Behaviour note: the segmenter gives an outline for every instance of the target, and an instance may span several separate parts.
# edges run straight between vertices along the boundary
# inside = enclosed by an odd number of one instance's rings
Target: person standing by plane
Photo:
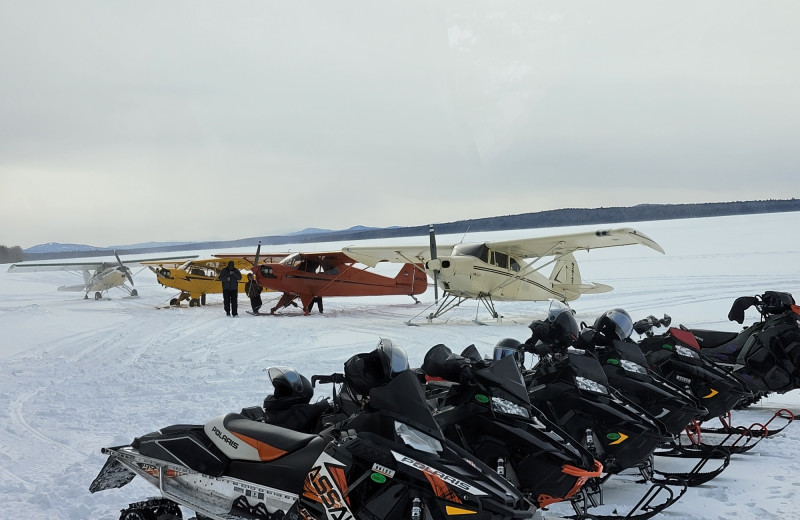
[[[262,288],[258,283],[252,272],[247,274],[248,281],[245,285],[245,292],[250,299],[253,314],[258,314],[260,309],[263,304],[261,296]]]
[[[238,285],[242,276],[240,271],[236,269],[232,260],[228,262],[227,268],[222,269],[218,278],[221,282],[224,302],[224,308],[227,316],[238,317]]]

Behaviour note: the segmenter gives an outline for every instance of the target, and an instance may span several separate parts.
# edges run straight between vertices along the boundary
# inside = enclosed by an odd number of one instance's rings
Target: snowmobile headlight
[[[676,353],[682,356],[694,358],[699,358],[699,354],[692,349],[679,345],[675,345],[674,349]]]
[[[597,382],[587,378],[580,376],[576,376],[575,379],[577,385],[579,389],[601,394],[609,394],[608,389],[603,385]]]
[[[417,450],[433,454],[437,454],[443,450],[441,443],[436,439],[422,432],[403,423],[395,421],[395,429],[396,433],[403,441],[408,446]]]
[[[530,412],[524,407],[502,398],[498,397],[491,397],[491,407],[493,411],[510,415],[515,415],[530,418]]]
[[[647,374],[646,368],[639,364],[629,360],[623,359],[619,361],[620,365],[624,370],[628,372],[637,373],[645,375]]]

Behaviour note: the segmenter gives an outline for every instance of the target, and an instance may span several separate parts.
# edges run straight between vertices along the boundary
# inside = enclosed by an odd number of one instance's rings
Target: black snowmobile
[[[647,360],[638,345],[629,339],[634,326],[631,316],[623,309],[616,308],[601,314],[591,326],[583,325],[576,347],[592,352],[601,364],[610,386],[660,421],[672,437],[672,441],[660,446],[655,454],[695,457],[701,458],[690,471],[681,473],[660,471],[653,467],[653,471],[662,477],[680,477],[690,486],[700,485],[719,475],[730,463],[730,453],[722,448],[704,454],[688,454],[679,449],[681,434],[696,421],[706,417],[708,412],[691,393],[660,376],[650,369]],[[712,471],[706,470],[706,466],[711,458],[725,460]]]
[[[419,373],[426,382],[428,400],[434,411],[434,416],[447,438],[455,442],[503,475],[539,507],[546,507],[556,502],[572,499],[589,478],[599,478],[602,472],[602,465],[583,447],[531,405],[518,364],[510,357],[494,361],[483,360],[475,347],[470,345],[461,355],[454,354],[442,343],[429,349]]]
[[[408,370],[392,374],[391,361],[404,356],[403,350],[382,342],[372,354],[373,368],[381,369],[384,385],[363,390],[363,410],[319,434],[307,434],[255,420],[238,413],[225,414],[202,425],[175,425],[137,438],[129,445],[102,449],[110,457],[89,488],[93,492],[124,486],[138,475],[159,489],[161,497],[136,503],[123,510],[121,520],[181,518],[180,505],[196,511],[198,518],[233,519],[347,520],[352,519],[444,519],[454,515],[468,515],[472,518],[502,520],[531,517],[534,509],[510,483],[462,449],[446,440],[431,414],[416,375]]]
[[[577,339],[579,330],[571,309],[553,302],[546,320],[534,321],[530,326],[533,336],[523,345],[524,349],[537,355],[540,361],[524,376],[532,404],[562,428],[569,436],[582,442],[604,466],[605,475],[599,479],[593,479],[584,489],[590,491],[586,497],[590,505],[602,504],[601,485],[609,478],[629,469],[638,470],[645,481],[653,481],[653,485],[625,518],[648,518],[667,508],[685,493],[688,485],[682,479],[673,477],[654,480],[652,470],[652,456],[659,445],[669,442],[673,438],[663,424],[645,409],[637,405],[611,387],[600,362],[588,352],[570,347]]]
[[[738,332],[717,331],[704,329],[689,329],[696,339],[700,347],[700,352],[734,373],[754,393],[754,398],[743,404],[750,404],[772,392],[783,393],[800,387],[800,310],[791,294],[785,292],[767,291],[761,295],[749,297],[740,297],[735,300],[728,315],[728,319],[743,324],[746,310],[754,306],[760,314],[760,320]]]
[[[761,437],[766,436],[767,430],[764,425],[754,424],[749,427],[730,427],[731,412],[740,402],[752,400],[753,394],[738,377],[702,353],[694,335],[684,328],[669,327],[671,320],[667,315],[663,320],[650,316],[635,323],[634,330],[645,337],[640,340],[639,345],[651,369],[664,378],[694,395],[708,412],[701,420],[693,422],[687,431],[692,443],[679,449],[685,454],[698,454],[715,450],[719,446],[725,446],[730,453],[740,453],[752,449]],[[701,433],[722,433],[726,435],[719,443],[706,443],[701,438]],[[717,418],[722,422],[723,428],[710,428],[703,423]],[[653,329],[661,326],[667,327],[666,333],[655,335]]]

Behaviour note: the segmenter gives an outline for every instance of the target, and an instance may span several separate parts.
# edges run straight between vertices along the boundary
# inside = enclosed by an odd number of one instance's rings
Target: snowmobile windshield
[[[596,358],[585,355],[572,353],[568,353],[567,357],[576,377],[582,377],[594,381],[607,387],[608,385],[608,380],[602,366]]]
[[[517,399],[524,404],[530,404],[529,395],[517,363],[513,356],[508,356],[497,361],[487,368],[476,371],[475,375],[483,379],[492,383],[492,385],[502,389]]]
[[[648,367],[648,363],[646,357],[637,344],[615,340],[613,343],[614,348],[622,359],[628,360],[644,367]]]
[[[444,439],[441,431],[429,408],[422,388],[415,374],[411,370],[406,370],[395,377],[386,385],[372,389],[369,394],[369,407],[386,413],[393,418],[440,440]]]

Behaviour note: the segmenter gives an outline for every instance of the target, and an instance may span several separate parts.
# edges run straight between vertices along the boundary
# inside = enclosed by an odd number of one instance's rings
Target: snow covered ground
[[[87,487],[105,462],[100,447],[129,443],[133,437],[174,423],[201,423],[220,414],[260,403],[271,388],[264,368],[274,365],[291,365],[307,375],[341,372],[343,362],[355,353],[372,350],[382,336],[406,348],[412,364],[418,366],[428,348],[441,342],[456,350],[473,343],[485,354],[503,337],[526,340],[530,321],[544,314],[546,302],[501,302],[497,308],[504,317],[498,324],[473,302],[450,314],[447,321],[429,324],[423,319],[434,299],[430,288],[419,305],[404,297],[326,299],[324,313],[303,317],[293,309],[280,316],[225,318],[220,296],[210,296],[205,308],[164,308],[176,291],[161,287],[147,269],[134,277],[141,298],[127,299],[122,291],[111,290],[109,301],[83,300],[80,294],[57,292],[56,287],[70,282],[67,272],[7,274],[3,268],[0,274],[0,494],[0,519],[117,519],[121,507],[157,493],[139,478],[121,489],[90,494]],[[591,323],[598,314],[611,307],[624,307],[635,318],[668,313],[675,324],[737,331],[741,327],[725,318],[735,297],[780,289],[800,296],[800,212],[744,216],[470,234],[466,241],[534,236],[629,225],[647,234],[664,246],[666,256],[639,245],[576,253],[584,278],[616,287],[611,293],[582,297],[572,304],[580,320]],[[734,456],[730,465],[716,480],[689,490],[681,500],[657,518],[729,519],[800,519],[800,424],[793,424],[776,437],[765,439],[749,453]],[[767,399],[748,410],[733,413],[736,424],[761,423],[782,407],[800,411],[800,393],[796,391]],[[624,505],[644,489],[612,478],[607,485],[606,503]],[[328,250],[348,243],[289,246],[294,250]],[[439,244],[461,241],[460,235],[436,237]],[[397,243],[428,241],[422,238],[393,240]],[[748,324],[758,317],[752,309],[747,314]],[[571,511],[553,506],[550,515]],[[278,295],[266,293],[265,306]],[[240,296],[240,307],[248,309],[248,301]],[[477,315],[487,326],[472,322]],[[390,273],[396,266],[379,266]]]

